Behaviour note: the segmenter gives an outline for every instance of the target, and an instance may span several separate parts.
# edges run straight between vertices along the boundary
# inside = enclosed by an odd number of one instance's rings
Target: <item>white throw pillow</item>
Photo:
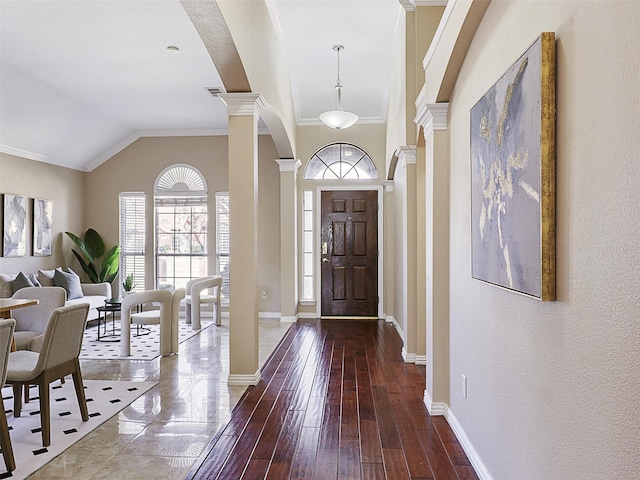
[[[40,270],[39,268],[38,273],[38,279],[42,287],[50,286],[54,286],[54,282],[53,281],[55,273],[55,269],[49,270]]]

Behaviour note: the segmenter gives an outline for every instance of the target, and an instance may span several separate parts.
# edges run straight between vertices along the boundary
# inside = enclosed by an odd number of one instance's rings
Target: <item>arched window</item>
[[[181,164],[170,166],[161,172],[156,181],[154,189],[154,198],[156,223],[155,242],[156,280],[157,288],[173,288],[184,287],[189,279],[208,275],[207,254],[208,217],[207,206],[207,189],[206,182],[202,174],[192,166]]]
[[[206,197],[207,193],[206,182],[201,173],[193,167],[185,164],[173,165],[164,169],[158,177],[155,184],[154,191],[154,196],[195,196]]]
[[[304,176],[305,179],[337,179],[354,180],[373,179],[378,178],[377,170],[369,155],[360,148],[354,145],[346,143],[335,143],[326,146],[317,151],[312,157],[307,165]]]

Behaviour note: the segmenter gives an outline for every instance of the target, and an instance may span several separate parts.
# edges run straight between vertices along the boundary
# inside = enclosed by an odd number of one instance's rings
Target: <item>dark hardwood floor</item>
[[[424,368],[404,363],[401,356],[402,343],[394,327],[382,321],[302,320],[292,326],[263,368],[261,382],[247,391],[233,411],[230,421],[214,437],[186,479],[226,479],[231,480],[282,479],[415,479],[460,480],[479,479],[444,417],[430,417],[422,400],[425,384]]]

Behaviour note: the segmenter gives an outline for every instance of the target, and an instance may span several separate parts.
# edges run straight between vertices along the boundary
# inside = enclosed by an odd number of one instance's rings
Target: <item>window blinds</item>
[[[143,290],[145,287],[145,210],[146,198],[144,192],[124,192],[119,194],[120,228],[119,236],[120,252],[120,278],[122,283],[128,275],[133,275],[134,283],[137,287],[136,290]]]

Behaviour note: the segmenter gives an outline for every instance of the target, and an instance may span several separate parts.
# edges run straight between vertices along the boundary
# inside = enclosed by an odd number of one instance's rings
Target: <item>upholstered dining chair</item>
[[[2,319],[0,322],[0,388],[5,384],[7,373],[7,365],[12,339],[14,333],[15,319]],[[0,398],[0,445],[8,473],[15,470],[16,466],[9,431],[6,415],[4,407],[4,402]]]
[[[79,359],[87,317],[89,309],[89,304],[84,303],[57,308],[52,314],[46,327],[39,352],[20,350],[10,353],[8,362],[6,382],[13,386],[14,400],[14,417],[20,417],[22,402],[21,394],[23,385],[37,385],[39,390],[40,409],[43,446],[50,446],[50,416],[49,383],[71,373],[83,422],[89,419],[80,366]]]
[[[11,298],[18,299],[36,299],[40,302],[38,304],[27,308],[17,309],[12,312],[12,316],[16,321],[14,336],[17,350],[37,350],[36,342],[30,346],[32,341],[44,333],[47,324],[54,310],[65,305],[66,299],[66,290],[61,287],[54,286],[50,287],[26,287],[16,291]]]
[[[150,290],[128,294],[123,298],[121,306],[121,320],[120,325],[121,329],[121,338],[120,345],[122,357],[130,356],[131,346],[131,311],[132,307],[149,303],[159,304],[160,346],[160,355],[167,356],[177,352],[177,322],[174,329],[171,319],[172,305],[173,294],[169,290],[163,289],[157,290]],[[173,339],[174,334],[175,329],[175,340]]]
[[[185,296],[185,288],[176,288],[172,295],[171,308],[171,353],[176,353],[178,350],[178,337],[179,315],[181,301]],[[131,313],[130,316],[132,324],[143,325],[151,325],[155,324],[160,325],[161,321],[161,311],[157,309],[135,313]]]
[[[222,277],[219,275],[211,275],[213,276],[202,277],[190,280],[186,283],[185,310],[186,323],[191,324],[193,330],[197,330],[201,328],[201,305],[212,304],[215,309],[215,319],[217,327],[221,325],[220,297],[222,282]],[[205,292],[208,290],[214,290],[211,294]]]

